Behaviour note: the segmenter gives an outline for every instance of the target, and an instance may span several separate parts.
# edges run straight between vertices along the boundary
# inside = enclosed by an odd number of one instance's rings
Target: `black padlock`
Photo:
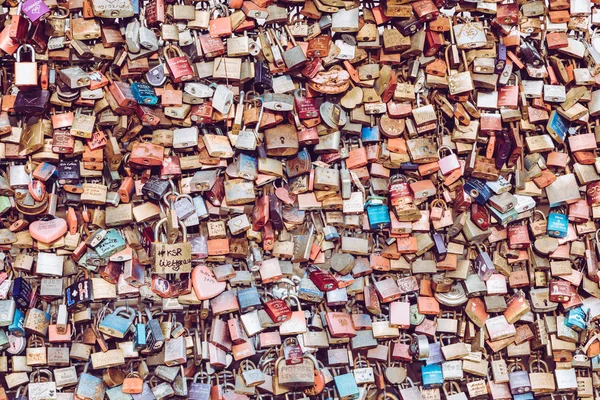
[[[537,49],[529,42],[523,41],[520,47],[521,53],[526,63],[531,65],[536,68],[541,67],[544,63],[543,59]]]
[[[499,135],[497,135],[495,150],[494,154],[495,158],[495,164],[496,168],[502,168],[510,156],[513,144],[509,135],[504,131]]]
[[[66,207],[71,207],[78,208],[81,204],[81,193],[76,193],[64,191],[63,201],[63,205]]]
[[[71,160],[67,161],[63,161],[59,162],[58,167],[58,183],[62,185],[68,184],[72,185],[76,184],[80,182],[80,164],[79,160]]]
[[[283,229],[282,208],[281,200],[279,200],[273,192],[269,196],[269,218],[275,230],[279,231]]]
[[[79,280],[66,288],[65,293],[65,298],[67,309],[70,311],[79,309],[80,310],[86,307],[89,303],[93,301],[92,290],[92,279],[83,279]]]
[[[80,96],[80,92],[79,88],[71,88],[68,83],[59,78],[56,81],[56,92],[59,98],[64,101],[69,102],[77,100]]]
[[[272,90],[273,80],[271,72],[267,64],[263,62],[256,62],[254,65],[254,74],[255,72],[254,83],[255,87],[261,90]]]
[[[50,91],[36,88],[29,90],[19,90],[16,96],[15,102],[13,107],[16,114],[31,115],[38,115],[44,112],[48,104],[50,97]]]
[[[185,53],[192,62],[198,62],[202,60],[202,53],[198,51],[201,50],[195,43],[193,43],[187,46],[181,46],[181,50]]]
[[[418,19],[414,17],[410,17],[412,18],[394,21],[394,23],[400,32],[405,36],[410,36],[423,28],[424,24]]]
[[[142,188],[142,194],[153,200],[159,200],[166,194],[170,187],[169,182],[165,180],[161,180],[158,176],[151,176]]]

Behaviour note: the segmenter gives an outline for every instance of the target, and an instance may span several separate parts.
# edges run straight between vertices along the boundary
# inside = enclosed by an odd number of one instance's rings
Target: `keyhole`
[[[284,137],[280,137],[281,143],[282,144],[284,144],[285,140]]]

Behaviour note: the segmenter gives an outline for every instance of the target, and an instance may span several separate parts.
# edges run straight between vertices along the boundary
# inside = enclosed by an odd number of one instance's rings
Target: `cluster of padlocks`
[[[3,0],[0,9],[0,400],[159,400],[178,397],[193,400],[296,399],[361,400],[572,399],[600,397],[600,274],[598,265],[600,204],[600,34],[600,0],[373,0]]]

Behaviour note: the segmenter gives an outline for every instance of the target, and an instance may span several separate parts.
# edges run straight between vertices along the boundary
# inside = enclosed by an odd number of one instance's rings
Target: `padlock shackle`
[[[24,62],[22,61],[21,60],[21,53],[24,49],[28,50],[31,54],[31,61],[29,62],[36,63],[35,50],[32,45],[26,44],[22,44],[24,45],[19,46],[15,54],[15,59],[17,63]],[[16,64],[14,68],[17,68]]]
[[[167,218],[165,217],[158,221],[154,229],[154,233],[155,241],[160,241],[158,240],[160,229],[160,227],[167,222]],[[182,220],[178,220],[179,226],[183,233],[182,232],[183,238],[183,242],[187,242],[187,228]]]

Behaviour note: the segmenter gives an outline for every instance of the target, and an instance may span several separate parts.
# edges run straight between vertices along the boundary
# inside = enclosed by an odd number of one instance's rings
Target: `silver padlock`
[[[89,86],[91,82],[90,78],[86,72],[80,67],[72,67],[68,68],[65,68],[58,70],[58,74],[59,78],[71,88],[74,89]]]
[[[150,51],[157,51],[159,47],[159,43],[155,33],[151,30],[145,26],[139,26],[139,37],[138,46],[141,46],[146,49]]]

